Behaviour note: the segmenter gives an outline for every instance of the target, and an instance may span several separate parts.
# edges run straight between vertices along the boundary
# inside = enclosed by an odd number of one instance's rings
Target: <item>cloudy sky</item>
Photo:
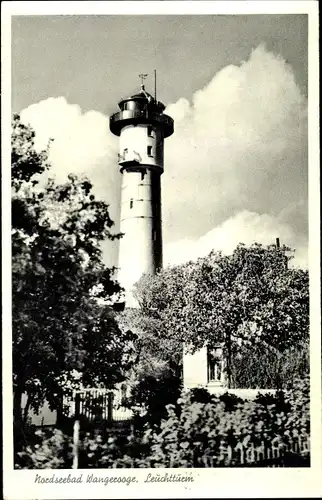
[[[267,244],[274,243],[276,237],[296,250],[295,265],[307,266],[308,213],[307,200],[307,15],[207,15],[201,16],[14,16],[12,24],[12,111],[21,113],[22,119],[35,127],[39,148],[51,137],[55,138],[50,155],[52,171],[60,181],[71,172],[85,174],[93,181],[97,195],[107,201],[118,229],[120,186],[120,176],[117,165],[117,139],[109,131],[108,116],[117,110],[118,101],[138,90],[140,82],[137,75],[142,72],[150,74],[145,86],[153,93],[153,69],[158,71],[158,98],[167,105],[167,113],[175,119],[175,134],[165,142],[165,171],[162,177],[164,256],[165,263],[177,263],[206,254],[213,248],[229,252],[240,242],[248,244],[257,241]],[[116,263],[117,249],[110,243],[103,248],[107,264]]]

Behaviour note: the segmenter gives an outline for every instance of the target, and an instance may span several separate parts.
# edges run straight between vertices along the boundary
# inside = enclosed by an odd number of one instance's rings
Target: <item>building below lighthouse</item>
[[[136,303],[133,294],[133,285],[140,279],[143,274],[153,274],[162,267],[162,229],[161,206],[161,176],[164,170],[164,139],[172,135],[174,130],[173,119],[164,113],[165,106],[145,90],[142,77],[142,84],[139,92],[119,102],[119,111],[110,117],[110,131],[119,137],[119,145],[118,162],[122,179],[120,231],[123,235],[120,241],[118,265],[118,281],[125,290],[125,299],[126,307],[135,307]]]

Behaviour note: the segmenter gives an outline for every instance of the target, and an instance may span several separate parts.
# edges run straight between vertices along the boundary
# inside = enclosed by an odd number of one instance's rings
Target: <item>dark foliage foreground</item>
[[[183,393],[176,403],[167,405],[165,419],[152,423],[138,416],[125,428],[117,428],[83,429],[80,437],[79,468],[121,468],[194,467],[253,466],[309,466],[309,455],[308,446],[310,429],[309,406],[309,383],[307,379],[294,384],[294,389],[267,396],[260,395],[253,401],[244,401],[233,395],[212,396],[206,390],[200,389]],[[39,469],[70,468],[72,463],[72,438],[70,433],[56,429],[44,431],[39,430],[28,437],[29,441],[16,456],[16,468],[32,468]]]

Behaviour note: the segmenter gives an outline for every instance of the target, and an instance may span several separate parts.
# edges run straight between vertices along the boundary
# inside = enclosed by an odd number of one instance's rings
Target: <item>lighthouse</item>
[[[119,144],[118,163],[122,177],[120,225],[120,231],[123,235],[120,241],[118,265],[118,281],[125,290],[125,297],[126,307],[135,307],[136,303],[132,292],[133,286],[141,277],[144,273],[153,274],[162,267],[162,231],[161,208],[161,176],[164,170],[164,139],[172,135],[174,130],[173,119],[164,113],[165,106],[153,96],[145,90],[144,80],[147,75],[141,74],[142,84],[139,92],[118,102],[119,110],[110,117],[110,129],[112,133],[119,137]]]

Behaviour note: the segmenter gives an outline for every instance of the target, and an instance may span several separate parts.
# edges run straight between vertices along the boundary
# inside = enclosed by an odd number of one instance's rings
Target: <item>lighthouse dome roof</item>
[[[142,105],[146,106],[147,104],[151,109],[153,108],[158,112],[162,113],[165,107],[160,101],[156,101],[154,97],[149,93],[145,89],[144,85],[141,85],[140,91],[134,94],[127,98],[123,99],[119,102],[119,106],[121,110],[124,110],[127,103],[131,101],[137,101],[137,106],[141,107]]]
[[[141,89],[138,93],[132,95],[131,98],[136,99],[136,98],[140,98],[145,99],[149,101],[153,101],[154,99],[151,94],[148,93],[145,89],[143,85],[142,84]]]

